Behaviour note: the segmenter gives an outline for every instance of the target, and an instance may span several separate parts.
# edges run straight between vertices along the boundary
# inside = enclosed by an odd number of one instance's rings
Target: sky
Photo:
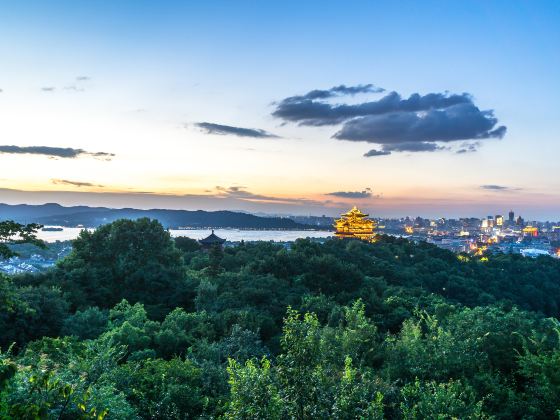
[[[527,219],[560,220],[559,134],[560,2],[554,1],[305,1],[82,1],[0,1],[0,202],[38,204],[53,201],[64,205],[252,211],[272,214],[335,215],[355,204],[373,216],[478,217],[515,211]]]

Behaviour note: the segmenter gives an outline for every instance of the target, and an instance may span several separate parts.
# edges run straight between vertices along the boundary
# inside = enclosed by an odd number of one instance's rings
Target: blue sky
[[[551,1],[310,2],[40,1],[6,1],[0,3],[0,53],[4,58],[0,72],[0,146],[68,148],[85,151],[72,158],[2,149],[0,183],[6,201],[80,203],[123,206],[132,201],[139,207],[228,208],[255,211],[328,214],[355,203],[378,215],[466,216],[505,213],[512,207],[529,217],[560,219],[560,182],[556,173],[560,154],[558,96],[560,92],[560,3]],[[392,151],[390,155],[363,157],[368,150],[389,151],[387,144],[332,138],[345,125],[303,126],[271,115],[283,99],[341,85],[356,86],[372,83],[387,92],[333,98],[330,104],[376,101],[394,90],[404,99],[413,94],[469,94],[478,110],[493,110],[498,126],[507,126],[507,134],[478,141],[472,152],[457,155],[461,141],[434,143],[435,152]],[[257,138],[204,132],[196,124],[201,122],[263,130],[278,138]],[[114,154],[109,160],[94,156],[99,152]],[[355,192],[354,197],[331,195],[335,192]]]

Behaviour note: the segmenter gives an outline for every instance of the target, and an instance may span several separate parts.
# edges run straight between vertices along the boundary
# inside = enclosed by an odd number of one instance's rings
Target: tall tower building
[[[347,239],[355,238],[371,242],[375,235],[374,230],[377,226],[377,223],[367,218],[368,214],[364,214],[354,206],[349,212],[342,214],[340,219],[336,219],[334,226],[336,230],[335,235],[340,238]]]
[[[514,222],[514,217],[515,215],[513,210],[510,210],[508,220],[512,225]]]

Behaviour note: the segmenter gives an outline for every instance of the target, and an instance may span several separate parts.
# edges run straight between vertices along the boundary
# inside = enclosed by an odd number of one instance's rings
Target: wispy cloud
[[[203,130],[206,134],[225,135],[231,135],[240,137],[261,138],[277,138],[278,136],[264,130],[260,129],[238,127],[225,125],[206,122],[200,122],[193,124],[197,127]]]
[[[85,91],[85,88],[82,87],[77,85],[69,85],[64,87],[64,90],[68,91],[81,92]]]
[[[82,149],[41,146],[28,146],[24,147],[12,145],[0,145],[0,153],[9,154],[26,154],[43,155],[55,158],[76,158],[84,156],[88,156],[105,160],[111,160],[115,155],[111,153],[103,152],[89,152]]]
[[[385,90],[370,84],[351,86],[341,85],[325,90],[313,90],[303,95],[299,95],[286,98],[274,104],[278,106],[272,114],[276,117],[293,121],[300,121],[310,119],[311,116],[304,113],[305,109],[310,110],[311,101],[328,99],[341,96],[353,96],[357,94],[374,93],[380,93]],[[307,103],[308,107],[301,106]],[[312,125],[324,125],[322,124],[309,124]]]
[[[485,190],[492,191],[502,192],[517,191],[522,190],[519,188],[511,187],[507,186],[492,184],[489,184],[485,185],[481,185],[480,188]]]
[[[273,203],[299,205],[315,205],[319,206],[324,204],[326,202],[302,198],[278,197],[253,193],[247,190],[247,188],[243,186],[232,186],[226,187],[220,186],[216,186],[214,196],[220,198],[227,198],[252,202]]]
[[[373,149],[363,154],[364,157],[370,157],[383,156],[390,155],[391,153],[390,151],[378,150]]]
[[[55,184],[56,185],[67,185],[79,187],[97,187],[102,188],[105,186],[98,184],[96,184],[88,182],[74,181],[62,179],[51,179],[51,183]]]
[[[456,152],[458,154],[471,153],[477,151],[480,146],[480,142],[464,142]]]
[[[324,195],[326,195],[338,197],[343,198],[362,199],[366,198],[370,198],[374,196],[371,188],[365,188],[364,190],[360,191],[341,191],[331,192]]]
[[[85,91],[85,87],[87,86],[87,82],[91,81],[93,79],[88,76],[83,75],[81,76],[77,76],[74,81],[68,84],[61,88],[59,86],[59,90],[69,91],[74,92],[81,92]],[[42,92],[54,92],[58,89],[54,86],[45,86],[40,88]]]

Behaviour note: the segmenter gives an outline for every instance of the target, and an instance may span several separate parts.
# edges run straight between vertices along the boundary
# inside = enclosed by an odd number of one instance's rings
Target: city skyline
[[[150,208],[221,209],[284,214],[336,215],[355,204],[376,216],[464,217],[503,214],[512,209],[530,220],[560,220],[560,182],[556,176],[560,150],[557,106],[560,28],[560,5],[555,2],[430,2],[405,4],[353,2],[259,4],[252,2],[217,2],[214,7],[173,1],[155,4],[148,2],[90,3],[26,1],[0,7],[6,24],[0,29],[0,53],[8,58],[0,74],[0,202]]]

